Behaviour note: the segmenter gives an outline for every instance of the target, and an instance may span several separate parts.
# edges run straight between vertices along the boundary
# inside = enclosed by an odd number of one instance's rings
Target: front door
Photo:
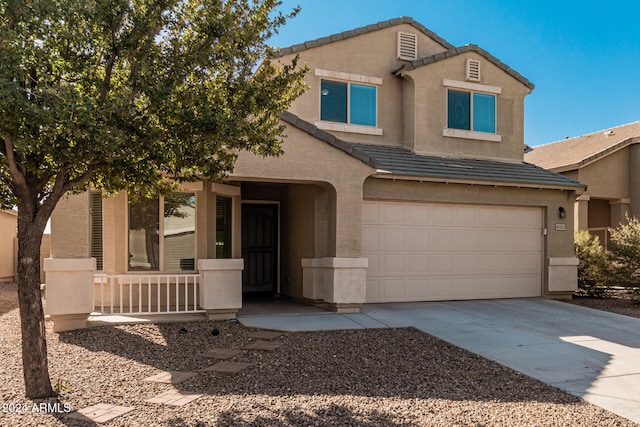
[[[271,295],[277,293],[278,259],[278,204],[242,204],[242,256],[244,260],[243,281],[243,292],[246,296],[257,295]]]

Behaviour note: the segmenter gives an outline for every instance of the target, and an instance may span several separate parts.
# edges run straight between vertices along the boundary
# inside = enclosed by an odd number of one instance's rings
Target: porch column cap
[[[236,259],[198,259],[198,271],[224,270],[243,270],[244,266],[244,259],[240,258]]]
[[[619,199],[614,199],[609,201],[610,206],[611,205],[622,204],[631,204],[631,199],[627,198],[621,198]]]
[[[92,271],[96,270],[96,258],[46,258],[44,261],[44,269],[46,272],[61,271]]]
[[[575,266],[579,265],[579,259],[575,257],[551,257],[553,258],[549,258],[549,265],[560,266]]]

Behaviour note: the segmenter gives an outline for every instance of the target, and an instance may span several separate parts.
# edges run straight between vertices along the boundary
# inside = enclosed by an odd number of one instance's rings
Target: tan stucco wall
[[[14,278],[14,239],[16,238],[17,216],[15,212],[0,211],[0,281],[12,281]]]
[[[89,212],[90,202],[89,192],[85,192],[80,194],[70,194],[62,198],[58,203],[51,217],[51,256],[54,258],[88,258],[90,254]]]
[[[629,152],[629,198],[631,199],[630,204],[630,215],[640,218],[640,144],[633,144],[628,148]]]
[[[324,142],[318,140],[299,129],[289,126],[287,130],[287,136],[282,147],[285,154],[276,158],[262,158],[246,152],[240,153],[231,180],[236,181],[258,181],[290,183],[301,183],[330,185],[335,191],[336,214],[335,223],[335,230],[331,230],[331,240],[335,239],[335,248],[331,252],[331,256],[346,257],[358,257],[360,253],[361,239],[361,231],[360,226],[362,214],[361,204],[362,198],[362,184],[367,176],[376,172],[373,168]]]
[[[630,177],[629,158],[629,147],[627,147],[600,159],[579,169],[578,180],[589,186],[586,193],[592,197],[613,199],[624,198],[629,198],[630,194],[629,177]]]
[[[320,77],[315,75],[315,69],[343,72],[370,77],[383,78],[383,83],[378,88],[377,126],[383,130],[383,136],[368,135],[346,132],[332,132],[341,138],[355,142],[373,144],[399,145],[402,138],[403,127],[402,80],[393,76],[392,72],[408,62],[397,59],[397,32],[402,31],[418,35],[418,58],[427,57],[446,50],[444,47],[410,25],[402,24],[313,48],[307,49],[300,53],[302,59],[309,67],[310,71],[305,81],[310,88],[293,103],[289,111],[310,123],[314,123],[320,120]],[[282,56],[282,62],[289,62],[294,55]]]
[[[415,90],[412,97],[406,95],[404,109],[406,115],[414,114],[413,119],[404,119],[415,124],[415,132],[405,134],[404,145],[418,153],[445,156],[497,159],[511,161],[522,161],[524,154],[524,96],[531,92],[526,86],[480,55],[474,52],[467,52],[453,57],[420,67],[406,73],[405,79],[411,79]],[[443,85],[443,79],[465,82],[466,61],[470,58],[481,61],[481,81],[475,83],[502,88],[502,92],[496,96],[496,133],[502,137],[501,142],[485,141],[443,136],[443,131],[447,126],[447,87]]]

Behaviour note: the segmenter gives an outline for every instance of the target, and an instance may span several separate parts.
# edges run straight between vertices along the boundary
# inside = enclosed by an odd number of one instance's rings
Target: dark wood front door
[[[270,295],[277,292],[278,260],[278,204],[242,204],[242,255],[244,260],[243,281],[243,292],[246,296],[257,295]]]

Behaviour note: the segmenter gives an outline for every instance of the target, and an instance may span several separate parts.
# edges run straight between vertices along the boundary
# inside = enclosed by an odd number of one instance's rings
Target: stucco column
[[[362,226],[362,214],[363,192],[362,181],[351,185],[344,185],[336,189],[336,214],[335,218],[336,248],[335,256],[343,258],[356,258],[361,256]]]
[[[631,199],[616,199],[609,202],[610,206],[610,210],[611,220],[610,226],[614,228],[622,223],[626,223],[625,217],[630,211]]]
[[[90,233],[89,229],[90,205],[90,194],[88,191],[80,194],[68,195],[62,198],[58,203],[51,217],[51,258],[89,258],[90,254]]]
[[[55,259],[49,258],[44,260],[44,269],[46,273],[46,287],[45,291],[46,307],[46,312],[54,323],[53,328],[54,332],[85,328],[90,314],[93,310],[93,285],[96,262],[95,258]]]
[[[200,273],[199,294],[199,305],[201,309],[205,310],[209,319],[214,320],[234,319],[238,310],[242,307],[242,272],[244,265],[244,259],[200,259],[198,262],[198,269]]]
[[[574,230],[588,230],[588,205],[590,200],[590,196],[586,195],[578,196],[574,205]]]
[[[326,304],[334,311],[342,313],[350,313],[359,312],[361,305],[366,301],[366,270],[368,266],[368,258],[327,258],[302,259],[303,275],[303,297],[318,304]]]

